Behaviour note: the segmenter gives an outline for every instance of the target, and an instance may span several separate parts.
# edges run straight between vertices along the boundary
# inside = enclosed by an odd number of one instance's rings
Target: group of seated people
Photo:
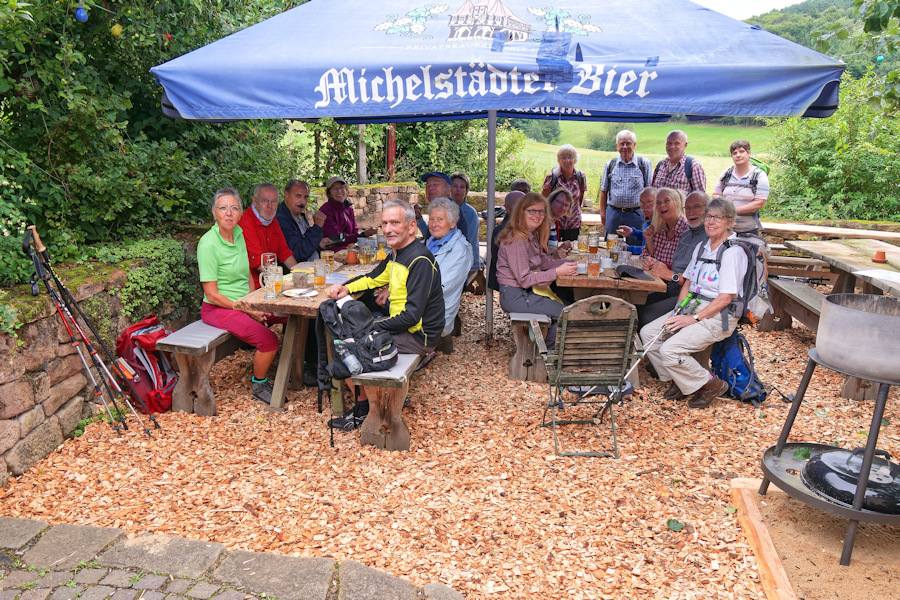
[[[264,253],[275,253],[278,262],[289,269],[301,262],[317,258],[321,249],[340,249],[374,233],[375,229],[359,231],[351,203],[347,199],[346,180],[332,176],[325,185],[327,200],[309,223],[306,212],[310,189],[307,183],[292,179],[283,191],[284,202],[279,205],[278,190],[270,183],[256,186],[250,206],[245,211],[238,190],[226,187],[215,192],[211,208],[215,223],[198,243],[198,263],[204,295],[200,318],[208,324],[226,330],[255,347],[251,385],[253,398],[269,404],[273,387],[267,376],[278,347],[277,337],[268,327],[286,320],[270,313],[234,310],[235,301],[257,288]],[[377,315],[378,328],[392,334],[400,352],[428,355],[441,345],[444,352],[452,352],[452,332],[466,279],[477,263],[471,245],[459,226],[472,208],[465,201],[469,183],[464,174],[454,174],[453,181],[463,180],[465,193],[456,192],[457,200],[452,197],[450,176],[437,172],[423,175],[426,186],[438,190],[431,194],[424,244],[417,241],[417,212],[406,201],[390,200],[382,206],[382,231],[392,253],[369,273],[327,290],[328,297],[339,298],[351,293],[374,290],[366,299]],[[316,385],[317,343],[311,334],[307,341],[304,384]],[[336,428],[356,428],[365,412],[357,410],[352,422],[345,418],[332,419]],[[475,213],[472,230],[477,239],[479,217]],[[441,185],[430,185],[435,177]]]
[[[647,186],[638,194],[643,223],[617,227],[644,257],[644,267],[667,282],[667,291],[651,295],[639,311],[642,341],[649,343],[665,326],[671,337],[645,349],[661,380],[673,382],[666,397],[677,398],[692,394],[691,407],[706,407],[725,385],[689,356],[731,333],[737,320],[725,313],[748,265],[739,250],[727,249],[720,265],[710,258],[739,224],[745,232],[759,231],[759,177],[749,169],[749,142],[737,141],[731,147],[735,164],[717,184],[712,201],[702,189],[690,192],[686,199],[680,188]],[[283,203],[279,204],[279,190],[269,182],[256,186],[249,209],[244,210],[238,191],[230,187],[216,191],[211,208],[216,224],[199,240],[198,259],[204,298],[200,316],[205,323],[227,330],[255,347],[251,385],[253,398],[269,403],[273,387],[266,377],[279,344],[269,326],[285,320],[270,313],[235,311],[234,302],[257,287],[264,253],[274,253],[285,268],[316,258],[323,248],[341,250],[376,230],[359,231],[345,179],[333,176],[325,183],[326,201],[309,222],[306,212],[311,188],[305,181],[290,180],[283,191]],[[429,219],[426,224],[417,207],[396,199],[383,203],[382,229],[392,254],[367,274],[327,289],[331,299],[371,290],[367,297],[380,329],[393,334],[399,351],[424,356],[438,349],[452,353],[452,334],[466,280],[482,268],[478,247],[479,216],[466,201],[470,183],[464,173],[445,174],[435,171],[423,174]],[[556,320],[570,299],[554,283],[558,277],[576,274],[576,262],[566,257],[572,241],[572,211],[583,202],[583,192],[574,195],[566,184],[550,189],[555,180],[584,181],[572,170],[578,155],[559,158],[567,168],[548,176],[541,193],[531,192],[527,180],[515,180],[505,199],[507,215],[494,231],[487,285],[498,292],[504,311],[543,313],[553,319],[545,340],[549,349],[555,346]],[[308,337],[304,383],[314,386],[317,346],[313,335]],[[672,309],[690,293],[699,294],[699,309],[691,315],[671,316]],[[737,197],[756,212],[739,215],[730,197]],[[359,422],[334,419],[336,428],[355,428]],[[423,233],[424,243],[416,241],[417,229]]]

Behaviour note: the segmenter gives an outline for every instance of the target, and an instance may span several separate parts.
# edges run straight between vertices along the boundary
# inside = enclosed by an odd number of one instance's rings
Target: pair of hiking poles
[[[71,344],[75,348],[96,397],[100,400],[116,433],[121,437],[123,431],[129,429],[126,419],[127,412],[120,407],[118,400],[132,413],[146,436],[152,437],[150,428],[145,424],[124,392],[119,382],[124,381],[129,388],[133,398],[144,404],[132,384],[91,323],[74,297],[59,279],[52,267],[49,252],[41,241],[35,226],[28,226],[22,247],[24,253],[32,260],[35,271],[31,276],[32,296],[39,296],[39,282],[43,282],[69,336]],[[76,318],[76,313],[98,343],[118,375],[114,376],[100,356]],[[143,404],[142,407],[157,430],[161,428],[153,415]],[[97,373],[96,378],[84,355],[86,350]],[[104,397],[104,389],[109,401]]]

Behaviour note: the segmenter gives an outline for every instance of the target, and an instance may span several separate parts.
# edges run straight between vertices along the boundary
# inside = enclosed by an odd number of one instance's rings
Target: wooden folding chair
[[[616,297],[601,295],[580,300],[562,310],[558,323],[556,349],[548,352],[536,321],[531,324],[540,353],[545,362],[550,388],[550,399],[544,410],[542,426],[553,427],[555,453],[560,456],[612,456],[618,458],[617,442],[613,411],[613,405],[621,403],[623,395],[627,394],[625,376],[632,360],[639,358],[633,349],[635,331],[637,326],[637,312],[635,306]],[[560,452],[557,426],[571,424],[601,424],[608,409],[613,440],[613,452]],[[561,420],[556,414],[567,406],[601,405],[589,419]],[[565,392],[571,385],[589,391],[566,398]]]

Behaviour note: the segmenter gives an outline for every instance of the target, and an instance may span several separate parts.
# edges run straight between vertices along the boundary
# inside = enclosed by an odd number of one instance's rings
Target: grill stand
[[[833,450],[832,446],[809,443],[787,443],[788,438],[808,386],[817,365],[850,376],[856,375],[828,364],[820,359],[816,350],[809,350],[809,360],[782,429],[778,442],[763,453],[762,466],[764,477],[759,490],[759,495],[765,495],[770,482],[775,482],[779,488],[798,500],[836,515],[850,519],[840,561],[841,566],[849,565],[859,521],[896,525],[900,525],[900,516],[862,509],[862,505],[868,483],[868,477],[860,477],[852,505],[848,507],[816,493],[806,487],[799,477],[799,473],[805,465],[806,459],[793,459],[793,449],[798,448],[808,448],[813,452]],[[875,380],[879,387],[860,473],[870,473],[889,389],[893,385],[900,385],[898,381]]]

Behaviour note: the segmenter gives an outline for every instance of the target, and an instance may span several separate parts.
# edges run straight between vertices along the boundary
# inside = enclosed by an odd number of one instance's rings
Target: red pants
[[[201,320],[207,324],[228,331],[240,339],[252,345],[261,352],[270,352],[279,349],[277,336],[265,325],[261,324],[245,313],[237,310],[222,308],[206,302],[202,302],[201,309]],[[267,320],[268,325],[288,322],[286,317],[272,317]]]

